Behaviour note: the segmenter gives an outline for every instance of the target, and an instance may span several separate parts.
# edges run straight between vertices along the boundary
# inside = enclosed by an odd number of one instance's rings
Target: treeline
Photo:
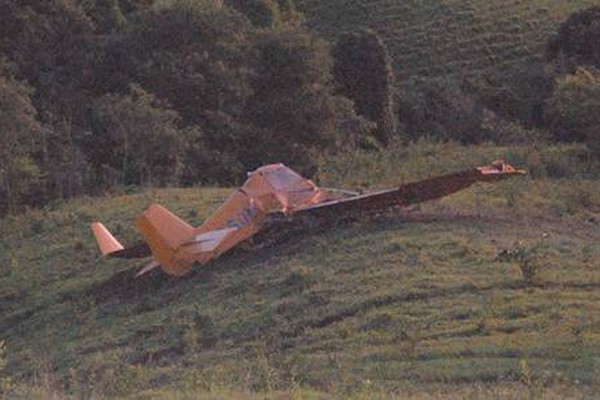
[[[386,47],[374,32],[358,30],[341,36],[337,42],[330,45],[307,30],[292,0],[0,0],[0,213],[83,194],[100,194],[115,186],[214,183],[238,183],[246,171],[268,162],[283,161],[308,176],[315,171],[317,157],[327,152],[342,151],[358,147],[373,148],[426,136],[441,140],[452,139],[467,142],[519,140],[530,133],[525,127],[551,131],[555,140],[584,140],[597,143],[599,84],[598,8],[573,16],[549,46],[549,62],[539,70],[529,68],[508,83],[503,79],[461,82],[395,81]]]
[[[346,143],[368,124],[357,116],[350,101],[334,93],[330,71],[332,62],[327,44],[306,30],[291,1],[201,1],[105,0],[87,1],[61,0],[46,1],[0,0],[0,103],[0,140],[0,211],[12,210],[24,204],[39,205],[54,199],[89,193],[100,193],[116,185],[163,185],[237,181],[246,170],[268,162],[283,161],[308,173],[314,166],[314,154]]]

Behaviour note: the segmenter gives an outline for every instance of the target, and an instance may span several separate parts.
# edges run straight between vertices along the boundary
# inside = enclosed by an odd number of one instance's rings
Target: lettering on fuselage
[[[251,224],[253,220],[258,214],[258,209],[254,207],[249,207],[239,212],[231,219],[227,221],[227,227],[232,228],[236,228],[234,229],[240,230],[247,226]]]

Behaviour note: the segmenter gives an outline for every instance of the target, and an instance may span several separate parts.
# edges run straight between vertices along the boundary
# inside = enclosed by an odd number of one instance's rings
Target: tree
[[[123,1],[117,0],[97,0],[95,1],[87,1],[82,3],[82,6],[86,13],[94,21],[100,32],[116,32],[126,27],[127,19],[122,5]],[[133,8],[138,4],[127,2],[126,6]]]
[[[277,2],[270,0],[226,0],[227,5],[237,10],[249,19],[252,24],[259,27],[269,28],[275,26],[279,21],[279,10]]]
[[[484,113],[484,108],[481,103],[474,98],[463,92],[457,82],[450,79],[442,80],[419,80],[413,79],[403,82],[398,91],[398,109],[399,119],[412,139],[426,136],[440,140],[456,140],[466,143],[477,143],[491,138],[486,136],[486,132],[482,128]]]
[[[600,124],[600,71],[592,68],[578,67],[574,74],[565,76],[557,80],[555,92],[548,102],[549,114],[548,112],[549,125],[556,138],[560,140],[573,141],[586,141],[591,149],[600,156],[600,132],[598,128]]]
[[[253,25],[264,28],[275,28],[283,25],[298,26],[301,20],[300,15],[296,10],[292,0],[225,0],[225,4],[240,12],[248,18]]]
[[[96,183],[102,188],[117,184],[154,185],[159,186],[177,182],[181,168],[182,148],[185,132],[177,127],[179,117],[177,112],[163,107],[155,97],[134,84],[127,96],[110,94],[100,98],[94,103],[91,120],[91,132],[85,140],[85,148],[98,180]]]
[[[555,73],[552,67],[541,61],[524,61],[496,73],[476,76],[464,82],[462,86],[468,93],[472,93],[479,98],[485,107],[504,118],[517,121],[529,128],[542,126],[544,121],[544,106],[547,98],[551,96],[554,87]]]
[[[21,202],[32,201],[26,197],[40,182],[42,175],[32,156],[35,151],[36,136],[40,129],[40,125],[35,118],[36,111],[32,105],[29,96],[30,89],[24,85],[7,76],[0,76],[0,143],[3,143],[0,147],[0,213],[15,210]]]
[[[250,169],[268,162],[282,161],[301,171],[308,172],[314,169],[314,157],[316,153],[332,144],[342,116],[343,99],[331,95],[328,78],[330,70],[331,60],[324,42],[300,29],[291,29],[278,33],[267,33],[259,39],[256,48],[257,57],[255,70],[256,74],[252,83],[253,95],[248,99],[244,112],[245,132],[238,136],[238,149],[242,163]]]
[[[91,57],[90,51],[93,47],[93,23],[79,6],[70,0],[44,1],[24,1],[17,7],[10,6],[11,0],[0,0],[0,5],[9,15],[2,15],[0,22],[9,21],[7,29],[10,36],[2,38],[2,49],[9,59],[17,65],[16,77],[20,80],[27,81],[35,90],[32,95],[32,100],[42,119],[52,114],[55,121],[67,118],[77,123],[81,121],[89,102],[85,89],[93,82],[95,62]]]
[[[355,104],[357,113],[378,124],[375,135],[382,144],[386,145],[397,132],[397,123],[394,111],[393,100],[393,87],[394,83],[393,70],[386,46],[380,38],[373,32],[369,30],[343,35],[336,44],[333,50],[334,63],[333,74],[338,93],[352,100]]]
[[[600,68],[600,6],[596,6],[572,14],[560,27],[557,35],[552,38],[548,45],[548,55],[550,59],[559,62],[564,63],[567,71],[572,72],[579,65],[590,65]]]
[[[207,123],[207,113],[217,111],[233,115],[239,114],[248,91],[249,70],[248,37],[253,34],[252,27],[246,19],[226,8],[180,1],[168,7],[151,9],[140,14],[132,20],[131,34],[120,42],[121,50],[112,49],[113,53],[125,55],[124,68],[128,70],[130,81],[136,82],[159,98],[168,101],[180,114],[185,125],[203,125]]]
[[[73,196],[82,193],[85,168],[81,152],[76,145],[76,137],[84,123],[86,114],[92,99],[96,65],[95,54],[94,25],[80,6],[72,0],[40,1],[24,0],[17,3],[12,0],[0,0],[0,50],[13,65],[15,79],[28,82],[32,87],[30,98],[42,127],[36,136],[36,151],[30,155],[31,160],[44,172],[43,184],[28,199],[41,203],[52,198]]]

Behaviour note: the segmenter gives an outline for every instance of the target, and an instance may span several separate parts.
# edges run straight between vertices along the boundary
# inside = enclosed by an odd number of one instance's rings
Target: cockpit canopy
[[[258,206],[264,210],[277,210],[286,213],[291,212],[299,208],[318,203],[327,197],[326,192],[320,189],[310,180],[303,177],[281,163],[264,166],[248,174],[250,176],[242,188],[251,198],[258,202]]]

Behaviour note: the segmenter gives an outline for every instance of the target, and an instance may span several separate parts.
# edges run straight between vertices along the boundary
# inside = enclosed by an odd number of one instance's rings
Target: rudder
[[[195,232],[193,227],[160,205],[154,204],[141,214],[136,221],[138,228],[150,247],[154,256],[160,264],[168,273],[179,276],[186,274],[191,268],[192,262],[177,257],[177,251],[180,246],[191,239]]]

